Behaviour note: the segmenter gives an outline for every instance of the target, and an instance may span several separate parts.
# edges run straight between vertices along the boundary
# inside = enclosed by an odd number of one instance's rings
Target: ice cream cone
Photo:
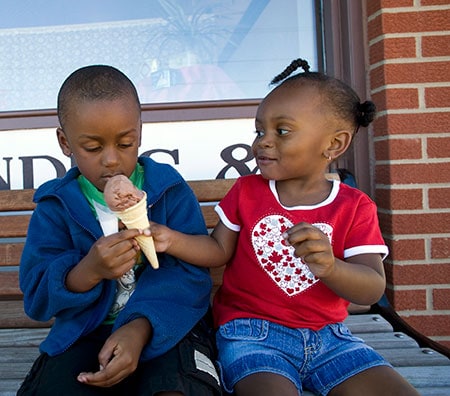
[[[147,214],[147,204],[146,195],[144,191],[144,197],[136,204],[122,211],[113,211],[128,229],[144,229],[149,227],[149,222]],[[144,236],[139,236],[134,239],[136,239],[142,251],[147,258],[154,269],[160,268],[154,244],[152,237]]]

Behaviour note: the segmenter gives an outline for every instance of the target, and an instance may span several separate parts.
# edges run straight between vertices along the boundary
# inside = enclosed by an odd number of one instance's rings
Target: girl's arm
[[[335,258],[329,239],[322,231],[308,223],[299,223],[293,227],[286,233],[285,238],[295,249],[296,256],[301,257],[308,266],[313,274],[338,295],[351,302],[363,305],[370,305],[378,301],[384,293],[385,287],[385,274],[380,254],[362,254],[350,257],[345,261]]]
[[[163,225],[151,222],[150,225],[151,232],[145,230],[143,234],[152,235],[157,252],[165,252],[182,260],[195,265],[203,267],[218,267],[226,264],[230,259],[234,252],[238,235],[236,232],[229,230],[220,220],[210,236],[206,235],[196,235],[186,234],[169,228]]]
[[[371,305],[377,302],[383,295],[385,288],[385,276],[380,254],[362,254],[348,258],[346,261],[335,259],[334,269],[328,276],[320,278],[324,283],[337,294],[347,300],[356,304],[367,305]]]

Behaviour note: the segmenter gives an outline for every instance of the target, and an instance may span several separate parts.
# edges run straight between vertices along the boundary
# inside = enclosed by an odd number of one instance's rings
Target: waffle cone
[[[136,204],[122,211],[114,212],[116,215],[129,230],[135,228],[141,230],[149,227],[149,222],[147,214],[147,204],[146,195],[144,191],[144,197]],[[142,251],[149,261],[153,268],[159,268],[159,264],[154,244],[152,237],[144,236],[139,236],[135,238],[139,245]]]

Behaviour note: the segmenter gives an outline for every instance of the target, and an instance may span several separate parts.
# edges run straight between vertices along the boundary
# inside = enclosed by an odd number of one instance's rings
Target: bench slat
[[[36,328],[49,327],[52,322],[41,322],[30,319],[24,312],[23,307],[23,300],[0,300],[0,306],[1,320],[0,327],[5,329],[12,328]]]
[[[1,283],[0,288],[1,299],[4,300],[22,298],[22,293],[19,287],[18,274],[17,270],[2,270],[0,274]]]
[[[16,396],[17,391],[22,383],[23,379],[1,379],[1,381],[0,396]]]
[[[378,352],[388,361],[393,365],[397,367],[418,366],[449,366],[449,359],[443,355],[435,351],[432,351],[428,349],[416,348],[400,348],[398,349],[378,349]]]
[[[415,348],[419,347],[418,343],[414,339],[403,333],[399,332],[391,332],[387,333],[383,332],[381,333],[363,333],[365,334],[352,333],[356,336],[364,339],[367,344],[376,349],[384,349],[411,348]]]
[[[4,243],[0,244],[0,266],[17,266],[19,265],[24,243],[19,242],[19,243],[13,242],[15,243]]]
[[[35,204],[31,201],[35,190],[31,189],[25,189],[23,190],[1,190],[0,199],[0,212],[15,211],[26,211],[35,209]]]
[[[405,378],[415,387],[420,389],[421,388],[429,388],[450,387],[450,365],[445,366],[430,366],[426,367],[420,366],[416,367],[412,366],[408,367],[396,367],[396,370]],[[450,393],[443,393],[447,396],[450,395]]]
[[[49,328],[35,328],[31,329],[21,328],[15,329],[0,329],[0,347],[2,351],[6,347],[32,347],[37,348],[42,341],[47,335],[49,331]]]
[[[26,236],[27,231],[29,222],[31,215],[27,214],[25,215],[16,215],[0,216],[0,238],[22,237]]]
[[[220,201],[228,191],[234,183],[236,179],[216,179],[214,180],[202,180],[188,181],[188,183],[193,190],[199,202],[211,202]]]
[[[379,333],[392,332],[393,330],[392,325],[388,322],[381,316],[377,314],[365,315],[358,315],[349,315],[345,322],[353,334],[354,333],[364,334],[367,333]]]

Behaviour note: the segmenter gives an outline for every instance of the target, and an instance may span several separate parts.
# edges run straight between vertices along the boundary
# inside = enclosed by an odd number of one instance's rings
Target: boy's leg
[[[135,394],[139,396],[169,395],[200,396],[221,396],[221,389],[218,375],[214,364],[215,358],[215,350],[211,333],[208,327],[201,321],[194,328],[180,343],[163,355],[146,362],[141,362],[137,370],[130,378],[135,382],[138,389]]]
[[[94,387],[83,384],[77,381],[77,377],[80,372],[87,371],[98,371],[98,353],[103,345],[105,339],[103,335],[95,331],[94,334],[84,337],[78,341],[65,352],[57,356],[51,357],[46,354],[41,354],[33,365],[17,394],[19,396],[23,395],[50,396],[62,394],[66,396],[77,395],[101,395],[106,394],[106,390],[101,388]]]
[[[419,396],[420,394],[398,373],[392,368],[388,366],[378,366],[366,370],[348,379],[331,390],[329,394],[331,396],[357,396],[361,395],[368,396],[376,396],[380,395],[387,396]]]

